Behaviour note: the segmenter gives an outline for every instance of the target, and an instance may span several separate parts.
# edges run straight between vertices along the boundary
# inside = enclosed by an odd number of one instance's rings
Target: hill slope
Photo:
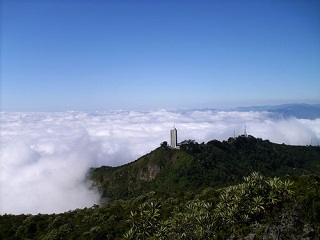
[[[90,172],[90,178],[99,189],[104,197],[108,197],[112,200],[119,199],[128,199],[150,191],[171,192],[179,192],[189,190],[199,190],[209,187],[215,188],[237,183],[241,181],[243,177],[254,171],[258,171],[267,176],[282,176],[288,174],[294,174],[298,175],[302,174],[311,173],[320,174],[320,148],[312,146],[292,146],[276,144],[249,136],[241,136],[236,138],[231,138],[227,141],[222,142],[215,140],[211,141],[206,144],[199,144],[191,140],[183,142],[180,150],[160,147],[146,155],[131,163],[118,167],[102,167],[94,169]]]
[[[285,178],[267,178],[255,172],[244,178],[241,184],[215,190],[210,187],[198,192],[186,191],[177,196],[173,193],[151,192],[129,200],[119,200],[99,206],[95,205],[91,208],[79,209],[60,214],[16,215],[6,215],[0,216],[0,239],[12,240],[33,239],[90,239],[94,240],[103,239],[134,239],[138,240],[145,239],[237,239],[319,239],[320,229],[320,176],[299,176],[291,179]]]
[[[0,215],[0,239],[145,239],[319,239],[320,233],[320,147],[302,146],[289,146],[276,144],[249,136],[232,139],[221,142],[215,140],[200,144],[190,140],[183,143],[180,150],[161,147],[131,163],[118,167],[103,167],[90,170],[90,177],[103,193],[114,200],[100,206],[96,205],[90,208],[80,209],[59,214],[17,215]],[[286,175],[283,177],[267,177],[267,175]],[[256,169],[265,175],[259,174]]]

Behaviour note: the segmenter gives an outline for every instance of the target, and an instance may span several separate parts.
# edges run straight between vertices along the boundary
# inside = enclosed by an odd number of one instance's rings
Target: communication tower
[[[171,128],[170,134],[171,140],[171,145],[170,143],[171,148],[177,148],[177,128],[176,130],[175,125],[172,130]]]

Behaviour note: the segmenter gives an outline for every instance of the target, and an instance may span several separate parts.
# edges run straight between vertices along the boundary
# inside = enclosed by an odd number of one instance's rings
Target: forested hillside
[[[126,199],[140,195],[149,191],[174,191],[199,190],[208,187],[216,188],[238,183],[246,176],[255,171],[257,171],[267,176],[283,176],[287,174],[295,175],[312,173],[316,174],[320,174],[320,147],[314,146],[292,146],[281,144],[274,144],[267,140],[258,139],[251,136],[241,136],[236,138],[231,138],[227,141],[222,142],[215,140],[200,144],[190,140],[185,141],[181,143],[180,150],[163,146],[142,157],[136,161],[116,168],[110,167],[103,167],[92,170],[90,177],[99,188],[103,196],[112,199]]]
[[[170,192],[150,192],[128,200],[116,200],[111,203],[84,209],[80,209],[60,214],[16,215],[6,215],[0,216],[0,239],[37,239],[41,240],[48,239],[133,239],[139,240],[148,239],[166,239],[170,240],[183,239],[308,239],[319,239],[320,233],[320,178],[314,175],[280,178],[267,178],[255,171],[248,176],[239,184],[219,189],[207,188],[201,191],[185,191],[178,194]]]
[[[150,153],[131,163],[118,167],[103,167],[91,170],[88,176],[99,189],[104,199],[103,204],[58,214],[18,215],[0,215],[0,239],[140,239],[246,239],[320,239],[320,148],[316,146],[291,146],[276,144],[249,136],[242,136],[221,142],[216,140],[200,144],[190,140],[182,142],[181,149],[170,149],[164,144]]]

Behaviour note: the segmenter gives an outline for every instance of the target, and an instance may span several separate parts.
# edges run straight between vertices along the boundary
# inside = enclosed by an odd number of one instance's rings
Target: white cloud
[[[158,110],[149,112],[127,111],[115,111],[87,113],[83,112],[47,113],[1,113],[0,164],[0,213],[49,213],[66,211],[77,208],[88,207],[99,202],[99,196],[97,192],[89,189],[84,179],[89,168],[104,165],[116,166],[132,161],[154,149],[163,141],[169,141],[169,132],[175,123],[177,125],[179,142],[186,139],[194,139],[199,142],[206,142],[213,139],[224,140],[236,134],[242,134],[246,124],[248,134],[278,143],[284,143],[298,145],[309,145],[312,139],[313,144],[319,144],[320,132],[320,119],[311,120],[291,118],[287,119],[265,112],[194,111],[176,111]]]

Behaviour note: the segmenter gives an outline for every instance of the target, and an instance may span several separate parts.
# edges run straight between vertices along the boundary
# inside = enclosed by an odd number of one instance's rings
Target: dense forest
[[[192,140],[182,142],[179,149],[171,149],[163,142],[159,148],[131,163],[118,167],[103,167],[91,170],[87,175],[101,192],[104,202],[99,205],[58,214],[18,215],[7,214],[0,216],[0,239],[320,239],[320,148],[316,146],[290,146],[282,144],[276,144],[249,136],[242,136],[221,142],[216,140],[199,144]]]
[[[283,144],[276,144],[269,141],[255,138],[251,136],[241,136],[236,138],[232,138],[222,142],[215,140],[200,144],[192,140],[183,141],[180,145],[180,150],[167,147],[167,145],[162,143],[160,147],[148,154],[131,163],[118,167],[102,167],[91,170],[90,177],[99,188],[103,196],[110,200],[121,199],[129,199],[140,195],[149,191],[162,191],[160,192],[173,191],[200,190],[208,187],[217,188],[239,183],[244,177],[255,171],[257,171],[266,176],[272,177],[277,176],[309,174],[310,173],[320,175],[320,147],[312,146],[291,146]]]

